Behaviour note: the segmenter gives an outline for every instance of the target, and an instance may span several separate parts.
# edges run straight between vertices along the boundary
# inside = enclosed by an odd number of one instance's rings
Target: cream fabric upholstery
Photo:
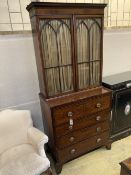
[[[44,149],[44,144],[48,142],[48,138],[44,133],[37,129],[33,127],[31,116],[29,111],[25,110],[5,110],[1,112],[0,113],[0,175],[38,175],[45,171],[50,167],[50,163],[46,156]]]
[[[45,152],[43,148],[43,145],[48,142],[48,137],[40,131],[37,129],[33,127],[30,127],[28,130],[28,137],[29,141],[33,146],[34,144],[34,146],[37,150],[39,155],[43,157],[45,157]]]
[[[18,145],[24,143],[28,143],[28,139],[27,132],[28,128],[33,126],[31,116],[29,111],[23,110],[15,110],[17,111],[9,110],[5,110],[1,112],[0,113],[0,153],[1,153],[13,146]]]

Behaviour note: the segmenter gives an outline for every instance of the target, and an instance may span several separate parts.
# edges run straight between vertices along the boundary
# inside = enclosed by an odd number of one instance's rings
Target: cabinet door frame
[[[46,97],[47,98],[55,97],[67,94],[74,92],[75,92],[76,83],[75,78],[76,77],[75,74],[75,69],[76,65],[75,67],[74,52],[74,48],[73,33],[73,24],[72,15],[62,15],[58,14],[60,15],[42,15],[37,17],[37,23],[38,37],[39,43],[40,53],[42,65],[42,72],[43,74],[45,87]],[[70,20],[70,24],[71,40],[71,58],[72,76],[73,86],[73,90],[72,90],[65,92],[61,92],[58,94],[50,96],[48,93],[47,86],[46,77],[45,68],[44,61],[44,57],[42,51],[41,36],[41,30],[39,26],[40,24],[41,19],[42,20],[46,20],[44,19],[51,20],[61,20],[66,19]]]
[[[80,81],[79,80],[78,77],[79,79],[78,74],[78,70],[77,55],[77,36],[76,21],[78,19],[91,19],[96,18],[101,19],[101,28],[100,35],[101,33],[100,46],[100,74],[99,81],[100,85],[99,86],[101,86],[102,79],[102,75],[103,59],[103,31],[104,21],[103,23],[104,17],[101,15],[86,15],[88,14],[83,15],[79,14],[81,15],[77,14],[79,15],[73,15],[73,16],[74,32],[74,34],[73,32],[75,46],[73,47],[75,48],[74,53],[76,61],[76,65],[75,63],[76,69],[75,67],[76,75],[76,82]],[[79,89],[79,86],[77,82],[76,86],[76,90],[78,91],[91,88],[96,87],[98,86],[93,86],[88,85],[90,86],[86,88]],[[90,58],[90,55],[89,56]],[[89,71],[90,73],[90,70]],[[90,78],[90,75],[89,76]]]

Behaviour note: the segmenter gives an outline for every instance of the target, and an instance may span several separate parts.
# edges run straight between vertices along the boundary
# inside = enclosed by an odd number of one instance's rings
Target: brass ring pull
[[[68,117],[72,117],[73,116],[73,112],[69,111],[68,113]]]
[[[97,143],[100,143],[102,139],[100,138],[98,138],[97,141]]]
[[[70,139],[70,142],[73,142],[75,138],[74,137],[70,137],[69,141]]]
[[[98,108],[100,108],[102,106],[101,103],[97,103],[96,106]]]
[[[69,152],[72,154],[73,154],[77,151],[74,149],[73,149]]]
[[[98,121],[102,120],[101,119],[101,116],[97,116],[96,119]]]

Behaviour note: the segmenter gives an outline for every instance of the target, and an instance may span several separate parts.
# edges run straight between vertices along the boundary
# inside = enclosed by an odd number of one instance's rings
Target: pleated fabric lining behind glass
[[[50,96],[55,95],[61,92],[64,92],[69,91],[73,89],[72,69],[71,56],[71,41],[70,24],[70,20],[66,20],[65,19],[61,20],[45,20],[41,21],[42,31],[41,37],[43,50],[44,64],[44,65],[46,69],[46,81],[48,89],[49,95]]]
[[[79,87],[80,89],[85,88],[91,85],[99,85],[100,79],[100,51],[101,33],[100,27],[101,25],[101,20],[99,19],[94,19],[96,20],[90,19],[78,19],[77,22],[77,53],[78,69],[79,83]]]
[[[54,20],[41,20],[40,26],[41,28],[41,42],[44,60],[44,64],[46,76],[46,81],[48,89],[48,95],[51,96],[59,94],[61,92],[65,92],[73,90],[73,84],[71,54],[71,39],[70,24],[70,20],[66,19]],[[101,31],[101,19],[77,19],[77,52],[78,74],[78,79],[79,89],[85,88],[91,85],[99,85],[100,79],[100,53]]]

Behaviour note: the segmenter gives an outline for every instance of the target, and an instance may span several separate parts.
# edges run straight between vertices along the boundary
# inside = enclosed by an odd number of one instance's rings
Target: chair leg
[[[53,175],[52,172],[51,168],[48,168],[46,171],[41,174],[42,175]]]

